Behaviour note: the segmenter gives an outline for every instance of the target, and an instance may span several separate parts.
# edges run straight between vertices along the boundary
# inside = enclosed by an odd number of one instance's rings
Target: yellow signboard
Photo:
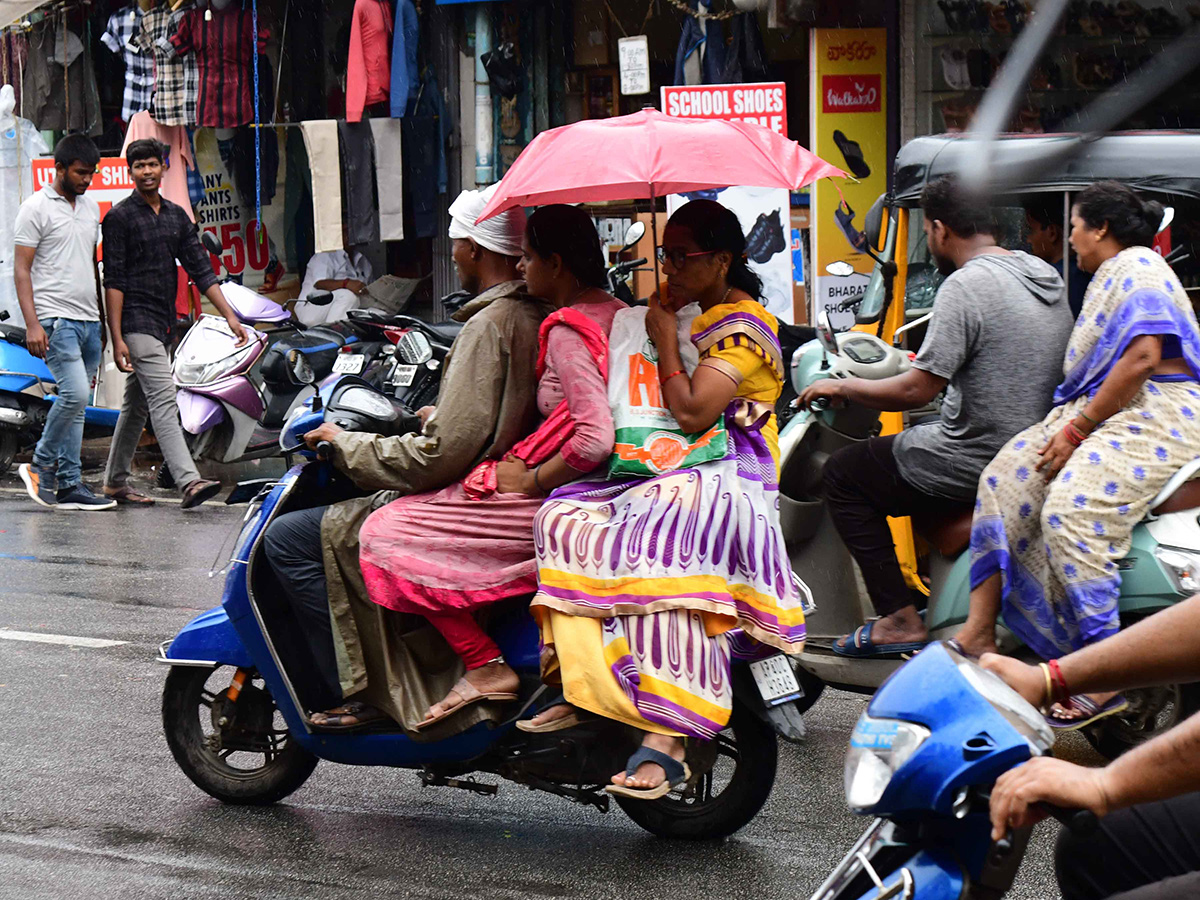
[[[885,29],[811,29],[811,150],[854,177],[836,182],[824,178],[812,187],[812,276],[810,280],[813,314],[828,308],[834,327],[845,328],[853,324],[853,303],[864,291],[874,264],[866,254],[855,250],[845,232],[862,229],[867,211],[887,187],[887,38]]]

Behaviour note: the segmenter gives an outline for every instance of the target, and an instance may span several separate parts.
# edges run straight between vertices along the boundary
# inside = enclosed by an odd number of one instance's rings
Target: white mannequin
[[[31,196],[34,189],[31,167],[31,160],[50,151],[33,123],[14,114],[15,94],[11,85],[5,85],[0,88],[0,308],[9,312],[7,324],[23,326],[24,321],[16,299],[13,270],[14,244],[13,226],[21,202]]]

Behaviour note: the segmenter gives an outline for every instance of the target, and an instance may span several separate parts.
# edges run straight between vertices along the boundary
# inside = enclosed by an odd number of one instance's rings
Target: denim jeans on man
[[[81,483],[81,446],[83,437],[85,412],[91,392],[92,378],[97,372],[101,357],[100,323],[96,321],[82,321],[63,318],[48,318],[40,322],[48,337],[48,347],[45,360],[57,384],[58,395],[50,410],[44,429],[33,456],[33,464],[46,471],[57,471],[56,485],[59,491]]]

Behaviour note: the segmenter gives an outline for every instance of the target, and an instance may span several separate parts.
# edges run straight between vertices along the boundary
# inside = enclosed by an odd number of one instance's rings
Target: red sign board
[[[663,86],[662,91],[663,112],[668,116],[750,122],[768,128],[782,135],[787,136],[786,84],[782,82],[767,83],[678,86]]]
[[[865,74],[861,75],[826,75],[822,77],[823,113],[867,113],[880,111],[882,99],[882,80],[879,74]]]

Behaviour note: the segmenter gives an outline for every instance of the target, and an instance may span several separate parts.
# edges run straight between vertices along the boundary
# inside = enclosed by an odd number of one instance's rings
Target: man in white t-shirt
[[[350,310],[358,308],[366,292],[367,286],[373,279],[373,271],[370,263],[362,252],[352,248],[316,253],[309,261],[300,294],[294,310],[294,317],[306,326],[335,322],[345,319]],[[333,291],[333,302],[323,306],[308,302],[307,298],[312,291]]]
[[[55,180],[22,203],[14,226],[15,250],[14,282],[21,311],[26,323],[27,347],[34,356],[44,358],[58,389],[31,463],[20,465],[19,472],[31,498],[41,506],[87,511],[114,509],[115,501],[97,496],[81,481],[81,451],[85,410],[106,340],[105,315],[96,262],[100,215],[98,203],[85,196],[101,157],[94,143],[84,135],[67,135],[55,147]]]

